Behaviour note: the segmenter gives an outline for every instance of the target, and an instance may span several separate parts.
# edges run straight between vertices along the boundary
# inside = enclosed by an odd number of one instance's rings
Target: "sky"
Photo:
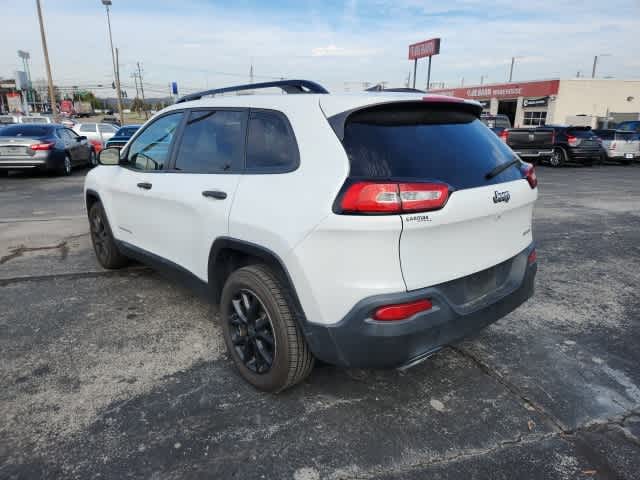
[[[181,93],[249,82],[249,71],[252,64],[255,82],[283,78],[303,78],[317,81],[332,91],[361,90],[363,83],[389,82],[388,86],[403,86],[413,67],[407,57],[409,44],[435,37],[441,37],[441,54],[433,58],[431,82],[443,82],[447,88],[481,83],[506,82],[512,57],[517,56],[513,81],[575,77],[578,72],[590,77],[594,55],[600,55],[598,77],[640,79],[640,0],[579,1],[553,0],[457,0],[435,1],[403,0],[295,0],[234,0],[112,0],[111,17],[114,45],[120,49],[121,79],[130,96],[136,94],[132,75],[139,61],[142,66],[146,97],[167,95],[169,82],[177,80]],[[41,0],[55,85],[90,87],[100,96],[112,96],[113,69],[109,44],[105,9],[100,0]],[[32,80],[46,77],[35,0],[0,0],[3,39],[0,43],[0,77],[13,77],[13,71],[22,68],[16,50],[30,51]],[[418,62],[417,87],[426,87],[426,59]]]

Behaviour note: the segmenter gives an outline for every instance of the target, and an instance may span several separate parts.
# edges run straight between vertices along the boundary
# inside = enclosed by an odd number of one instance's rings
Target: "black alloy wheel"
[[[273,365],[276,349],[276,343],[271,319],[262,302],[255,293],[247,289],[242,289],[231,299],[230,312],[228,319],[232,343],[235,351],[246,368],[257,374],[264,374],[270,371]]]

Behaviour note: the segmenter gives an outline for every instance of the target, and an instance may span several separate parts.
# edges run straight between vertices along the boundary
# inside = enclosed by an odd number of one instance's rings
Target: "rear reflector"
[[[537,252],[535,248],[529,253],[528,258],[528,264],[530,265],[536,262],[537,260]]]
[[[34,144],[30,146],[31,149],[35,151],[50,150],[54,145],[54,143],[41,143],[37,144]]]
[[[408,303],[390,305],[377,308],[374,313],[373,318],[380,321],[395,321],[407,319],[420,312],[430,310],[433,306],[432,302],[428,299],[424,299]]]
[[[343,194],[340,203],[341,213],[362,213],[395,214],[409,212],[415,212],[435,210],[443,207],[449,197],[449,188],[446,184],[434,183],[389,183],[367,182],[356,182],[349,186]]]
[[[538,183],[534,165],[524,162],[524,166],[522,167],[522,171],[530,186],[533,189],[537,187]]]

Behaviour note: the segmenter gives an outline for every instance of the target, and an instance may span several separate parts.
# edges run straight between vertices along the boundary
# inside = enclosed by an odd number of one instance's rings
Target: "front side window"
[[[209,110],[211,111],[195,111],[191,113],[185,125],[176,157],[175,170],[197,173],[215,173],[239,170],[242,166],[244,145],[243,124],[246,116],[245,112],[219,110],[221,111]]]
[[[149,124],[133,142],[130,147],[127,154],[127,163],[132,168],[140,170],[162,170],[166,167],[169,160],[170,150],[172,141],[183,116],[183,112],[177,112],[162,117]]]
[[[297,145],[293,134],[284,116],[275,112],[258,111],[251,112],[248,124],[246,163],[246,171],[251,171],[271,173],[285,172],[293,170],[297,167],[299,161]]]

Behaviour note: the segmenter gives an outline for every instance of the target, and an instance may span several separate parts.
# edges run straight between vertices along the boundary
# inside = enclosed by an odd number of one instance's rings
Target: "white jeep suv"
[[[481,108],[476,102],[419,93],[373,93],[333,95],[314,82],[301,80],[254,84],[193,94],[160,112],[137,132],[122,150],[103,149],[99,166],[86,174],[85,195],[93,243],[98,260],[105,268],[119,268],[132,257],[180,277],[219,305],[225,343],[242,377],[259,389],[278,392],[303,380],[312,370],[315,359],[345,367],[408,367],[508,314],[532,295],[537,264],[532,235],[532,213],[538,185],[532,165],[523,162],[480,120]],[[258,89],[278,86],[289,95],[217,95],[233,91]]]

